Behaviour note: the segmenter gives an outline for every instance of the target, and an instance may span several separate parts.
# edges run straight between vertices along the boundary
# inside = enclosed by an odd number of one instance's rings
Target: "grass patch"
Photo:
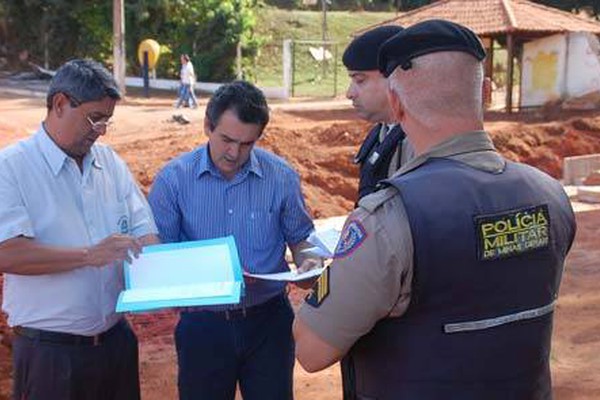
[[[294,51],[294,97],[328,97],[343,94],[347,88],[348,82],[347,72],[341,61],[341,57],[345,48],[352,39],[351,34],[358,30],[377,23],[394,18],[397,14],[393,12],[364,12],[332,11],[327,13],[328,39],[337,43],[337,55],[333,47],[328,48],[334,58],[326,63],[325,68],[322,63],[313,60],[309,53],[309,45],[297,44]],[[266,43],[260,51],[253,67],[254,72],[252,78],[258,84],[262,86],[282,86],[282,44],[284,39],[305,40],[322,40],[322,12],[293,10],[292,11],[266,7],[257,11],[257,33],[266,39]]]

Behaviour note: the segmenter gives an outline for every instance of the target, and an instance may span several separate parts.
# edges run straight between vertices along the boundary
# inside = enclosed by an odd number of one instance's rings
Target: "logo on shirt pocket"
[[[111,204],[107,205],[106,210],[106,220],[110,229],[110,233],[129,234],[131,231],[131,226],[130,215],[128,207],[125,201],[118,201]]]

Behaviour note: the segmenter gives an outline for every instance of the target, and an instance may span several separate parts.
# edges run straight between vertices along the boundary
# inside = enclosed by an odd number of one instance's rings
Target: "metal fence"
[[[338,93],[338,69],[339,65],[338,54],[338,43],[332,42],[301,40],[296,40],[292,42],[292,60],[291,64],[292,72],[291,93],[292,97],[335,97]]]
[[[248,77],[262,87],[285,87],[289,96],[294,97],[334,97],[338,95],[340,86],[339,79],[345,69],[339,59],[338,44],[334,42],[311,40],[285,40],[282,45],[267,45],[262,47],[251,68],[252,73]]]

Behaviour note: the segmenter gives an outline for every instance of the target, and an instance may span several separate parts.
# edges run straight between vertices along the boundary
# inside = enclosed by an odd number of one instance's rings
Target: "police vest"
[[[403,317],[381,319],[371,331],[354,345],[349,354],[353,383],[345,382],[345,387],[354,387],[354,393],[346,394],[346,399],[409,400],[459,399],[464,400],[526,400],[551,399],[549,363],[553,303],[556,299],[564,261],[575,234],[574,215],[568,199],[559,183],[540,171],[528,166],[510,162],[500,174],[487,173],[449,159],[433,159],[414,171],[388,181],[398,189],[406,209],[414,244],[414,277],[409,308]]]
[[[405,134],[399,125],[394,126],[381,143],[379,141],[379,134],[382,124],[376,124],[370,131],[358,152],[354,160],[355,163],[360,164],[359,199],[375,191],[379,182],[388,178],[388,171],[394,154],[399,147],[405,136]]]

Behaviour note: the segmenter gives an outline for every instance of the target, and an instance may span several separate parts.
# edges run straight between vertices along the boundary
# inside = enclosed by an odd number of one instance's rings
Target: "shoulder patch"
[[[352,220],[347,223],[342,232],[334,254],[334,258],[342,258],[348,256],[361,246],[361,245],[367,237],[367,233],[362,223],[356,220]]]
[[[307,295],[305,299],[306,303],[313,307],[318,308],[329,294],[329,267],[326,267],[321,274],[317,280],[313,285],[311,293]]]
[[[496,260],[522,254],[548,247],[550,238],[550,217],[547,205],[540,205],[501,213],[476,216],[474,220],[478,239],[477,252],[479,261]]]

